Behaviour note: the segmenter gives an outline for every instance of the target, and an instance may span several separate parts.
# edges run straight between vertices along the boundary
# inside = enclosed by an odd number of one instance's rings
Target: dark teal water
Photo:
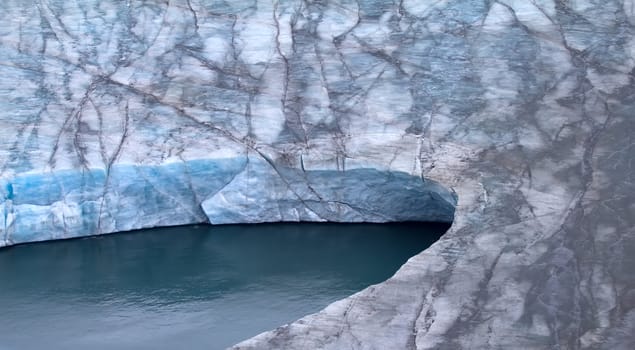
[[[330,303],[390,277],[405,261],[437,240],[448,227],[442,224],[281,224],[173,227],[73,240],[32,244],[0,249],[0,349],[220,349],[323,308]]]

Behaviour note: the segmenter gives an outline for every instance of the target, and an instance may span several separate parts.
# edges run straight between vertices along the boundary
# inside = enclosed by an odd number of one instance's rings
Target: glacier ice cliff
[[[452,228],[438,243],[408,261],[391,279],[335,303],[320,312],[238,344],[235,348],[422,349],[492,348],[629,349],[635,347],[635,178],[635,1],[486,0],[314,1],[233,0],[99,1],[7,0],[0,3],[0,207],[0,245],[198,222],[212,223],[313,220],[335,221],[454,220]]]
[[[150,227],[208,222],[215,224],[293,221],[366,222],[421,221],[452,222],[456,202],[456,195],[435,182],[401,172],[381,171],[373,169],[354,169],[346,171],[318,170],[300,170],[272,164],[263,160],[238,157],[229,159],[197,160],[156,165],[120,165],[107,168],[64,170],[14,176],[3,180],[4,196],[0,226],[3,242],[0,246],[54,239],[78,237]]]

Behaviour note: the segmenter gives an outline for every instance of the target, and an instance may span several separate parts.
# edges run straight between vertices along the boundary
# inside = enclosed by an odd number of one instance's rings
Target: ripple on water
[[[0,329],[1,349],[173,349],[185,346],[189,349],[210,349],[223,348],[239,341],[321,309],[330,303],[388,278],[409,258],[432,244],[448,227],[444,224],[283,224],[173,227],[73,240],[23,245],[0,250]]]

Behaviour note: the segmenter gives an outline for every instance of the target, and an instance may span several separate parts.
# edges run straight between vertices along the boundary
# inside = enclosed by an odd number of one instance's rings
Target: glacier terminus
[[[452,222],[452,227],[437,243],[409,260],[393,277],[328,306],[324,310],[235,345],[235,349],[633,349],[635,345],[635,14],[634,0],[393,0],[235,0],[84,0],[5,0],[0,7],[0,246],[172,225],[310,221],[363,222],[418,221]]]

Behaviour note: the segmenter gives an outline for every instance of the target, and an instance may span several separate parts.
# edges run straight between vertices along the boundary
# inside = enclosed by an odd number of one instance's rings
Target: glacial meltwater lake
[[[29,244],[0,249],[0,349],[66,349],[221,349],[247,338],[320,310],[332,302],[389,278],[406,260],[428,247],[448,229],[446,224],[297,224],[278,224],[210,226],[206,225],[163,228],[71,240]]]

